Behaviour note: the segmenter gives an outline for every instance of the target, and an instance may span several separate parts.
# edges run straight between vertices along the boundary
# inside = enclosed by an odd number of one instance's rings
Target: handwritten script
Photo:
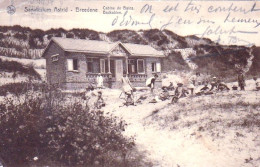
[[[212,5],[193,1],[183,2],[175,1],[160,7],[146,3],[138,12],[138,14],[133,14],[127,11],[121,15],[117,15],[112,21],[112,26],[127,27],[141,27],[148,26],[145,28],[156,28],[162,30],[167,29],[175,31],[181,31],[177,28],[182,28],[190,31],[190,35],[195,35],[202,38],[214,36],[217,42],[228,44],[236,44],[243,41],[245,45],[253,45],[253,43],[246,41],[248,40],[238,38],[237,35],[242,36],[249,35],[247,36],[258,34],[260,27],[260,20],[259,16],[260,12],[260,5],[256,2],[248,2],[248,5],[243,5],[235,2],[219,3],[216,5]],[[221,38],[225,37],[225,39]]]

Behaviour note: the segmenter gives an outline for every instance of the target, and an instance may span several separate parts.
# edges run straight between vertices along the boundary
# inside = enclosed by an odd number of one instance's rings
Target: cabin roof
[[[125,49],[133,56],[137,56],[158,57],[164,57],[163,51],[159,51],[148,45],[135,44],[116,42],[110,42],[94,40],[74,39],[71,38],[53,37],[48,45],[45,50],[48,48],[52,41],[59,45],[64,51],[73,52],[93,53],[94,54],[109,54],[111,50],[113,50],[117,45],[121,44],[121,46]],[[44,57],[45,52],[44,50],[43,55]]]

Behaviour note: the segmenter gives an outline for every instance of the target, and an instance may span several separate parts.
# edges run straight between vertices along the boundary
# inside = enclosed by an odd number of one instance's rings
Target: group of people
[[[160,93],[157,96],[154,91],[155,87],[156,80],[159,76],[156,74],[146,80],[146,85],[150,90],[150,97],[152,97],[151,102],[155,102],[162,101],[169,99],[173,97],[176,99],[187,96],[188,94],[193,95],[202,95],[213,94],[214,91],[222,91],[226,90],[229,91],[230,89],[226,84],[216,77],[212,77],[211,82],[206,81],[202,87],[198,92],[195,92],[195,88],[200,84],[197,79],[200,75],[200,73],[195,73],[197,74],[192,76],[188,79],[188,83],[185,87],[182,82],[177,83],[177,87],[175,89],[172,82],[167,86],[162,86]],[[136,100],[134,97],[135,88],[130,81],[127,74],[121,78],[122,92],[120,95],[124,94],[125,101],[124,105],[128,106],[131,105],[136,105],[134,104],[144,96],[142,96]],[[95,108],[99,109],[105,106],[105,103],[103,98],[101,90],[99,90],[97,95],[97,99],[94,104]],[[242,91],[245,90],[245,77],[243,71],[238,72],[238,85]],[[103,84],[103,77],[99,73],[96,79],[96,89],[102,89],[104,85]],[[93,86],[89,86],[86,91],[86,99],[90,97],[89,92],[94,90]],[[257,80],[257,78],[254,78],[256,84],[256,88],[260,89],[260,84]],[[232,86],[233,90],[237,90]],[[174,94],[170,94],[173,90]]]

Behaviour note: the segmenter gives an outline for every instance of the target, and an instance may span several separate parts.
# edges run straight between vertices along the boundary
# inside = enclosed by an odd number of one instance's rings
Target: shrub
[[[40,91],[38,90],[42,89],[43,84],[39,83],[27,82],[17,82],[15,83],[11,83],[0,86],[0,96],[5,96],[9,93],[16,95],[14,96],[19,96],[26,93],[27,92],[31,90],[34,91]]]
[[[54,89],[44,84],[42,91],[29,91],[22,95],[6,98],[5,101],[0,103],[0,156],[4,161],[7,166],[29,166],[34,163],[37,166],[49,165],[49,163],[59,166],[126,166],[128,160],[126,159],[127,151],[131,149],[134,144],[133,139],[127,139],[121,134],[125,127],[125,123],[115,117],[109,116],[105,116],[102,111],[96,111],[88,110],[86,106],[78,99],[74,101],[67,101],[58,89]],[[37,162],[34,162],[34,157],[37,157]]]

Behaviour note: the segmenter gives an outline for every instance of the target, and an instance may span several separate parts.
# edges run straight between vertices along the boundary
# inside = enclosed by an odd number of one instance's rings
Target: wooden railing
[[[86,77],[89,78],[96,78],[97,77],[99,73],[86,73]],[[113,76],[111,75],[113,74],[103,73],[100,75],[104,78],[109,78],[109,76]]]
[[[145,74],[129,74],[129,78],[131,82],[138,81],[143,81],[145,82],[147,78],[147,75]],[[95,81],[95,80],[98,75],[98,73],[87,73],[86,76],[87,80],[90,81]],[[100,74],[102,75],[105,82],[110,81],[108,80],[112,81],[115,81],[115,78],[111,76],[113,75],[111,74],[106,73],[104,74]]]
[[[88,81],[94,81],[95,83],[95,80],[99,73],[86,73],[86,77]],[[101,75],[106,83],[109,79],[112,81],[116,80],[114,79],[116,78],[112,77],[112,74],[106,73],[102,73]]]
[[[147,77],[147,75],[145,74],[129,74],[129,77],[130,81],[146,81]]]

